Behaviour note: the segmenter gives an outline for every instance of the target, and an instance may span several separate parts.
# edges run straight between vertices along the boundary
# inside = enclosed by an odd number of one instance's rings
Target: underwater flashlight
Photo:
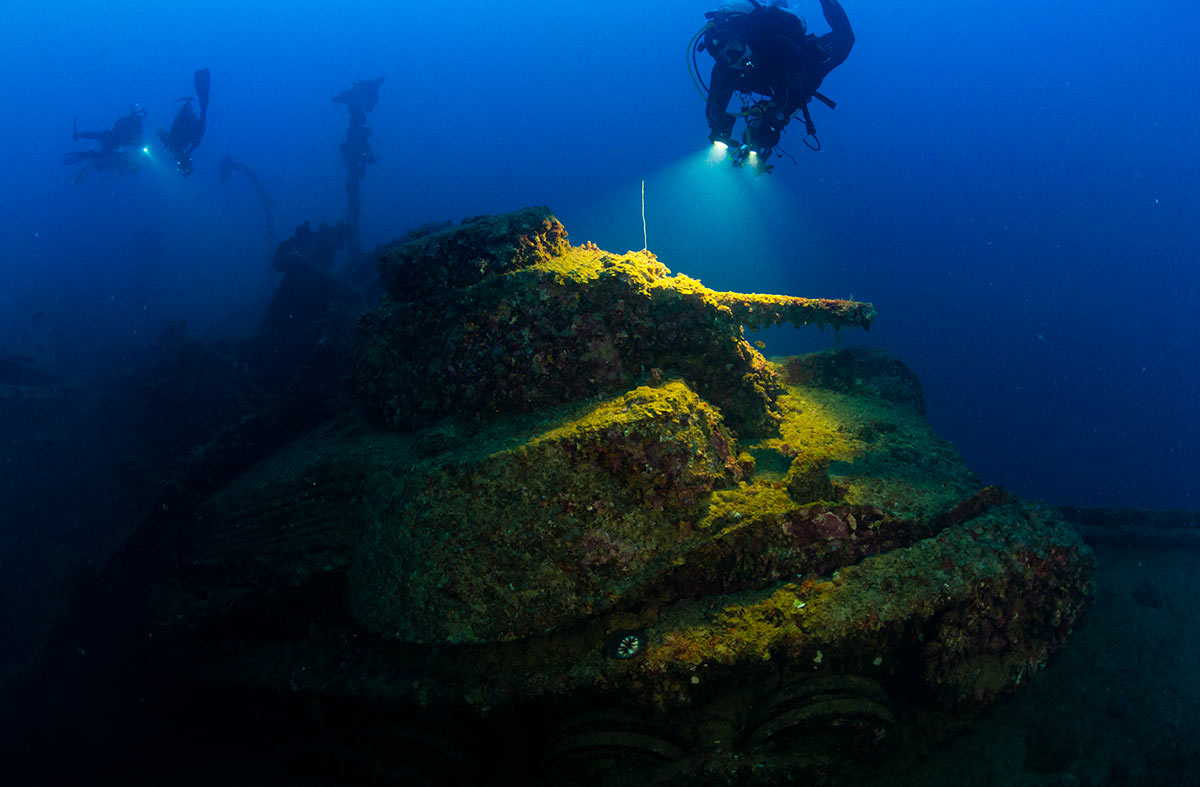
[[[148,146],[142,148],[142,150],[143,154],[147,155],[151,154],[150,153]]]
[[[714,140],[707,153],[706,159],[709,164],[717,164],[723,161],[727,156],[729,147],[727,143],[719,140]]]

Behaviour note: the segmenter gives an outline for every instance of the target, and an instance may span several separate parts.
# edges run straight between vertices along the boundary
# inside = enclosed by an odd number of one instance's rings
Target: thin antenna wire
[[[648,246],[646,230],[645,207],[645,182],[642,178],[641,185],[641,205],[642,211],[643,233],[644,244],[643,251],[648,250]]]

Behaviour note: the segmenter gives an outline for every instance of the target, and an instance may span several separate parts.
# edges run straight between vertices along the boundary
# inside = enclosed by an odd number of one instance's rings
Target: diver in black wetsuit
[[[136,173],[139,169],[137,162],[127,154],[126,148],[142,147],[143,121],[147,113],[141,106],[134,105],[129,113],[115,121],[110,130],[78,132],[77,123],[73,121],[73,140],[86,139],[96,140],[101,146],[97,149],[69,152],[63,156],[64,164],[69,165],[86,162],[75,178],[76,185],[81,185],[93,170],[117,171],[121,173]]]
[[[73,121],[73,140],[86,139],[95,139],[101,144],[99,150],[77,151],[67,155],[75,159],[70,164],[84,159],[104,157],[123,147],[142,146],[143,122],[146,115],[146,110],[135,104],[129,113],[115,121],[111,129],[103,131],[81,132],[77,130],[77,123]]]
[[[367,115],[377,105],[379,88],[383,81],[383,77],[370,80],[357,80],[352,87],[332,97],[334,102],[346,105],[349,113],[349,122],[346,138],[339,148],[347,169],[346,188],[348,199],[347,222],[349,226],[349,234],[346,242],[350,261],[357,261],[361,252],[359,238],[359,219],[361,211],[360,182],[365,175],[367,166],[376,161],[369,142],[372,131],[367,126]]]
[[[832,106],[832,102],[817,93],[824,78],[847,58],[855,40],[847,15],[837,0],[818,0],[832,32],[819,36],[807,33],[805,21],[787,6],[786,0],[726,0],[719,10],[706,15],[712,20],[697,48],[709,51],[715,59],[705,110],[712,142],[729,144],[736,118],[726,110],[734,91],[763,98],[750,110],[742,150],[756,153],[764,163],[779,141],[781,133],[795,114],[802,112],[808,136],[819,146],[807,107],[813,96]]]
[[[184,103],[174,118],[170,131],[158,130],[158,136],[171,153],[177,164],[178,171],[186,178],[194,169],[190,155],[198,146],[205,132],[209,98],[210,78],[209,69],[205,68],[194,72],[194,85],[200,109],[199,115],[193,110],[191,97],[181,99]]]

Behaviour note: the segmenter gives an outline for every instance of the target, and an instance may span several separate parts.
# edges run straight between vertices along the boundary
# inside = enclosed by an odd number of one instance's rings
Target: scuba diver
[[[346,139],[339,148],[351,179],[360,180],[365,175],[366,165],[376,162],[368,140],[372,132],[366,125],[366,114],[374,109],[378,101],[378,90],[384,78],[378,78],[371,80],[357,80],[352,87],[333,97],[334,102],[346,105],[350,116],[350,121]]]
[[[808,33],[804,19],[787,6],[787,0],[726,0],[717,11],[705,14],[710,21],[692,41],[698,41],[689,56],[694,67],[696,52],[707,51],[715,58],[707,95],[706,116],[710,131],[709,140],[720,145],[730,145],[736,117],[726,110],[734,91],[755,99],[741,114],[747,120],[741,143],[732,154],[735,167],[750,161],[758,172],[769,172],[772,167],[767,163],[789,121],[797,114],[803,115],[806,129],[805,144],[816,151],[821,147],[807,106],[814,96],[832,108],[836,104],[818,92],[824,78],[847,58],[855,40],[848,18],[838,0],[818,0],[832,32],[819,36]]]
[[[209,69],[205,68],[194,72],[194,85],[200,109],[198,117],[192,106],[192,96],[180,99],[183,103],[174,119],[169,132],[161,129],[157,132],[160,139],[171,153],[177,164],[178,171],[186,178],[194,169],[190,155],[198,146],[205,132],[209,100],[210,78]]]
[[[83,158],[93,158],[105,155],[123,147],[142,146],[143,121],[147,114],[145,109],[136,104],[131,107],[130,113],[118,119],[108,131],[80,132],[77,127],[77,121],[73,120],[73,140],[86,139],[96,139],[101,145],[99,150],[75,152]]]
[[[357,261],[361,253],[359,235],[359,219],[361,211],[360,182],[365,175],[367,166],[377,161],[368,140],[373,132],[367,126],[367,114],[374,109],[379,99],[378,93],[383,77],[370,80],[356,80],[353,86],[332,97],[334,102],[346,105],[349,115],[349,123],[345,141],[341,144],[340,149],[347,171],[345,186],[348,199],[347,221],[349,226],[349,233],[346,243],[351,261]]]
[[[379,99],[378,90],[384,79],[378,78],[370,80],[356,80],[352,87],[342,91],[331,99],[336,103],[340,103],[347,106],[352,116],[359,117],[365,122],[365,115],[374,109]]]
[[[97,149],[69,152],[63,156],[64,164],[70,165],[82,162],[87,162],[74,179],[77,186],[82,184],[92,170],[113,170],[123,173],[136,173],[139,169],[137,162],[126,153],[126,148],[142,147],[143,123],[147,111],[138,105],[133,105],[130,112],[115,121],[111,129],[100,131],[78,131],[77,121],[73,120],[73,140],[86,139],[96,140],[101,146]]]

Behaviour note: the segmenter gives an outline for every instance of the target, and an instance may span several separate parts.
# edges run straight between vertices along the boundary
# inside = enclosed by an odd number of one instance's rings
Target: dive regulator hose
[[[708,86],[704,84],[700,75],[697,59],[697,54],[700,49],[699,42],[706,32],[713,28],[713,23],[710,21],[700,28],[688,43],[688,54],[686,58],[690,75],[694,84],[706,102],[708,95]]]

